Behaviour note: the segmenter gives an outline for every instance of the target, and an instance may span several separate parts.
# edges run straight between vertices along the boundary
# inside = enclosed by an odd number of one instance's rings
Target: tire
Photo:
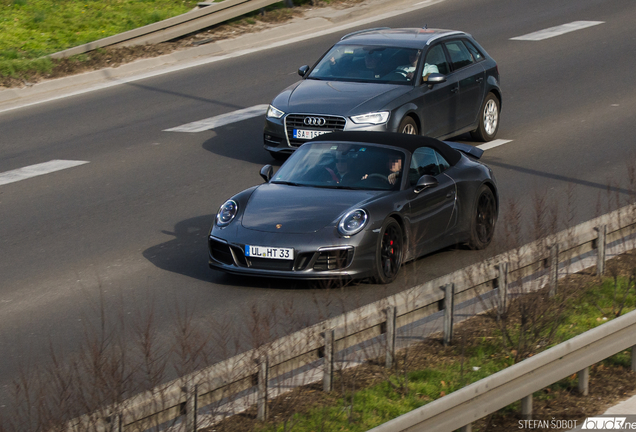
[[[500,105],[499,101],[493,93],[489,93],[486,98],[481,108],[479,115],[479,123],[478,128],[471,132],[471,136],[474,140],[484,142],[490,141],[494,139],[497,133],[499,125]]]
[[[470,234],[468,247],[473,250],[485,249],[491,242],[494,232],[497,216],[497,208],[495,198],[490,188],[486,185],[482,185],[478,192],[470,222]]]
[[[408,117],[403,118],[398,127],[398,132],[401,133],[409,134],[414,135],[418,135],[419,133],[417,125],[413,119],[414,118],[406,116]]]
[[[389,218],[384,223],[381,229],[376,249],[375,270],[374,282],[382,284],[387,284],[392,282],[396,279],[403,261],[403,249],[404,242],[402,229],[395,219]]]
[[[288,155],[278,152],[271,152],[270,150],[270,155],[276,160],[281,161],[285,161],[288,157]]]

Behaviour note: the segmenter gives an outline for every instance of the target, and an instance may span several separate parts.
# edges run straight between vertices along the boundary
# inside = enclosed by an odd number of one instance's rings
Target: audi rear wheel
[[[477,141],[487,142],[494,139],[498,131],[499,123],[500,106],[499,101],[493,93],[489,93],[486,98],[479,113],[479,124],[476,130],[470,132],[472,138]]]

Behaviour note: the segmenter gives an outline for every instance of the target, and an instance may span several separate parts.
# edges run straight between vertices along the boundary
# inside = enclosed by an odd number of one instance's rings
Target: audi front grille
[[[293,133],[294,129],[310,130],[317,131],[326,131],[331,132],[344,130],[346,122],[344,117],[320,115],[300,114],[289,114],[285,119],[285,125],[287,136],[290,146],[294,147],[298,147],[307,141],[303,139],[297,139],[293,137]],[[305,118],[312,119],[305,122]]]

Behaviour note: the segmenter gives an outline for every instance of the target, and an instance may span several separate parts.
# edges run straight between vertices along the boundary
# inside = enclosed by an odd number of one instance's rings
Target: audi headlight
[[[267,111],[267,117],[279,119],[285,114],[284,112],[276,108],[270,104]]]
[[[372,124],[376,125],[385,123],[388,121],[390,114],[388,111],[380,111],[382,112],[369,113],[350,117],[353,122],[357,124]]]
[[[368,220],[368,215],[366,211],[361,209],[357,209],[351,211],[344,215],[340,221],[338,226],[338,230],[342,235],[347,236],[351,236],[356,234],[362,230],[365,226]]]
[[[216,222],[217,226],[222,227],[226,226],[233,220],[236,215],[238,211],[238,207],[237,203],[233,200],[228,200],[220,207],[216,217]]]

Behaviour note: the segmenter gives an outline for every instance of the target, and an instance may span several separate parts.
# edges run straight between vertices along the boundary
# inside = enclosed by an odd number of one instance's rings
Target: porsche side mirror
[[[430,188],[435,187],[439,184],[438,180],[434,177],[430,175],[423,175],[418,181],[414,189],[414,193],[419,193],[426,189]]]
[[[433,88],[434,85],[446,82],[446,76],[442,74],[438,73],[431,73],[424,82],[428,84],[429,89]]]
[[[308,72],[309,68],[309,66],[308,65],[304,65],[298,68],[298,74],[299,76],[304,77],[307,72]]]
[[[272,165],[267,165],[263,166],[260,171],[260,174],[262,178],[263,178],[265,182],[269,182],[273,175],[273,169]]]

